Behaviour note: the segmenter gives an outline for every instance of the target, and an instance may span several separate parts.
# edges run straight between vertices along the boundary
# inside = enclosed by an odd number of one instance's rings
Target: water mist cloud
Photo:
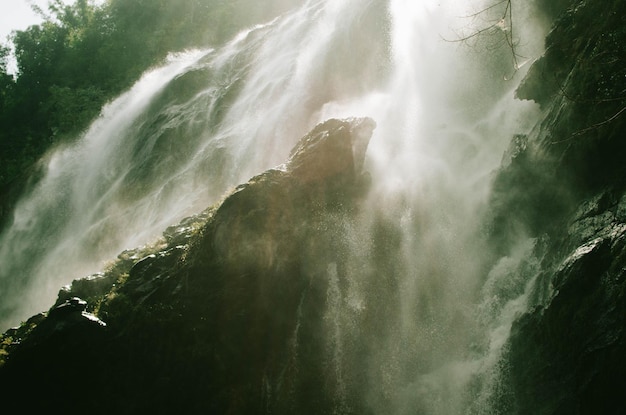
[[[327,282],[325,318],[320,329],[328,342],[325,360],[331,364],[338,408],[349,405],[349,390],[356,390],[371,412],[398,414],[420,412],[445,415],[464,412],[466,386],[487,360],[489,350],[474,346],[492,334],[477,318],[490,258],[480,228],[492,172],[497,168],[513,134],[526,132],[539,112],[534,103],[515,101],[512,95],[521,72],[511,81],[510,51],[472,48],[448,39],[468,22],[461,18],[490,4],[484,2],[393,0],[312,1],[264,25],[255,26],[221,48],[176,60],[144,77],[132,91],[113,102],[76,147],[50,155],[50,170],[40,187],[19,203],[16,225],[2,236],[0,275],[4,283],[18,273],[30,274],[9,291],[16,296],[34,286],[27,300],[18,300],[2,310],[4,324],[42,307],[62,283],[98,270],[98,264],[135,244],[143,244],[184,215],[194,213],[219,200],[223,193],[253,176],[285,161],[296,140],[318,123],[332,117],[370,116],[378,123],[367,152],[365,167],[372,175],[371,188],[353,221],[340,216],[320,220],[340,235],[341,261],[312,265]],[[540,55],[539,30],[517,1],[515,15],[529,21],[527,42],[519,45],[529,57]],[[355,362],[350,346],[364,344],[368,359]],[[245,249],[271,251],[265,240],[252,241]],[[179,100],[178,93],[191,85],[194,92]],[[34,242],[44,233],[48,239],[39,244]],[[93,244],[93,249],[82,250],[83,243]]]

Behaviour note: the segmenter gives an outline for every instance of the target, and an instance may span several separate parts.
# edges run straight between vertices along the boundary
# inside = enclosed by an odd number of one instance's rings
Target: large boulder
[[[323,360],[328,351],[323,333],[329,278],[340,278],[345,252],[339,222],[349,221],[358,208],[357,200],[367,189],[368,177],[362,170],[367,144],[376,124],[368,118],[326,121],[301,139],[284,165],[266,172],[237,187],[221,204],[166,230],[162,239],[150,247],[124,252],[113,265],[93,278],[75,281],[48,315],[29,322],[29,327],[4,336],[6,362],[0,369],[0,389],[10,397],[27,390],[37,395],[37,400],[3,402],[3,408],[37,411],[68,404],[91,413],[330,413],[337,385]],[[89,294],[93,305],[69,296],[81,291]],[[33,381],[44,386],[32,391]]]

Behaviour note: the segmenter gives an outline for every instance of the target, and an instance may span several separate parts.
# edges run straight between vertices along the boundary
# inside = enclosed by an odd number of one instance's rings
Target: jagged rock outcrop
[[[21,391],[29,390],[36,399],[3,401],[3,408],[37,412],[56,407],[77,408],[89,413],[326,413],[332,405],[332,395],[321,359],[325,344],[317,327],[323,323],[329,266],[341,270],[342,252],[339,230],[327,218],[349,220],[369,181],[362,171],[366,148],[375,125],[369,118],[329,121],[317,126],[297,144],[286,164],[257,176],[234,190],[221,204],[168,229],[156,244],[120,254],[117,261],[101,274],[77,281],[60,291],[58,303],[47,313],[32,319],[20,329],[11,330],[3,336],[4,365],[0,367],[0,388],[5,396],[19,396]],[[300,371],[298,365],[306,365],[307,371]],[[88,306],[78,295],[90,300]]]

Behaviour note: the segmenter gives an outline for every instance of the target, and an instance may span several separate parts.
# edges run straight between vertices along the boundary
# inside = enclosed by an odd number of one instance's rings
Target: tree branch
[[[492,5],[481,10],[473,14],[467,16],[464,18],[475,18],[500,6],[504,5],[504,9],[500,18],[468,35],[464,36],[459,35],[457,39],[447,39],[441,36],[444,41],[455,43],[462,43],[490,32],[493,32],[497,30],[501,32],[503,36],[503,41],[511,52],[514,69],[516,72],[521,67],[519,59],[525,57],[518,54],[516,50],[518,43],[514,40],[512,0],[500,0]]]

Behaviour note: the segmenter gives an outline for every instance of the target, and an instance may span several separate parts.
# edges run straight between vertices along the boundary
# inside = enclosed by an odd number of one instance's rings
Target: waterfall
[[[360,334],[351,341],[375,343],[376,357],[365,363],[375,387],[364,392],[374,413],[479,414],[490,413],[490,402],[500,391],[497,383],[498,359],[514,318],[524,310],[533,278],[532,269],[516,281],[512,276],[532,249],[533,241],[520,236],[520,249],[498,262],[490,272],[489,247],[484,244],[481,226],[492,173],[498,168],[512,135],[529,131],[540,112],[533,104],[513,100],[514,82],[505,82],[497,59],[482,67],[470,58],[477,50],[462,50],[441,39],[455,36],[446,31],[451,16],[465,15],[456,2],[413,2],[409,0],[390,1],[390,75],[382,87],[356,99],[324,104],[322,118],[360,113],[373,116],[378,124],[369,148],[368,169],[373,175],[373,188],[358,227],[346,230],[346,239],[353,253],[348,266],[346,300],[334,314],[342,320],[332,323],[328,329],[341,334],[344,344],[351,332],[362,332],[353,323],[369,304],[384,301],[388,310],[365,340]],[[492,287],[497,284],[508,285],[517,295],[506,298]],[[489,308],[498,296],[503,305],[498,309]],[[480,79],[486,73],[491,75],[488,80]]]
[[[344,270],[346,283],[339,284],[336,264],[328,265],[329,289],[325,322],[329,335],[328,353],[336,371],[338,412],[349,405],[342,396],[355,365],[373,380],[362,394],[374,413],[415,413],[444,414],[486,413],[493,380],[480,380],[491,371],[516,311],[524,309],[524,288],[499,307],[490,307],[496,287],[530,250],[533,242],[520,238],[519,251],[494,265],[481,229],[491,176],[514,134],[528,132],[539,113],[534,104],[514,100],[513,91],[522,74],[511,75],[510,51],[468,47],[453,41],[462,27],[480,22],[465,17],[485,7],[484,2],[393,0],[312,0],[270,22],[247,29],[219,48],[172,54],[164,65],[147,72],[131,89],[106,106],[99,117],[76,143],[53,149],[40,161],[46,174],[16,205],[12,224],[0,236],[0,323],[2,329],[50,306],[60,286],[98,271],[124,249],[151,243],[169,225],[220,200],[224,193],[251,177],[286,160],[295,141],[317,123],[331,117],[370,116],[378,123],[368,151],[366,169],[372,173],[372,187],[356,224],[343,224],[345,243],[351,250]],[[516,15],[527,23],[523,54],[533,57],[540,53],[543,30],[526,17],[532,12],[522,7]],[[370,342],[376,358],[356,363],[349,350],[352,342]],[[366,328],[357,325],[374,305],[387,310]],[[533,278],[512,282],[526,288]]]

